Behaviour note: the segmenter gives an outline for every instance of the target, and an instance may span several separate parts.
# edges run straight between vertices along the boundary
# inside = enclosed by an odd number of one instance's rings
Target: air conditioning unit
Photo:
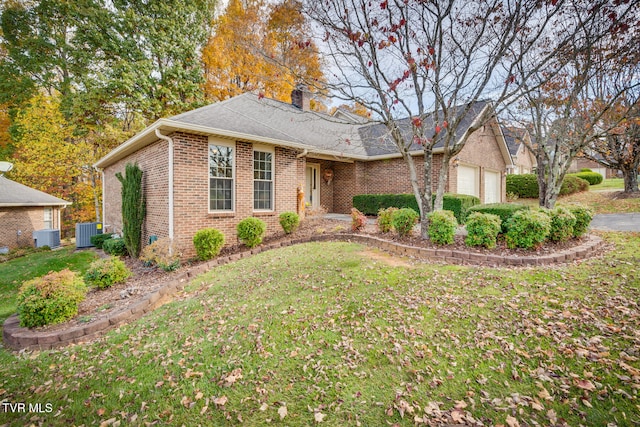
[[[94,222],[92,223],[77,223],[75,232],[76,240],[76,248],[80,248],[93,247],[93,245],[90,240],[91,236],[102,234],[103,230],[102,223]]]
[[[35,247],[40,247],[47,246],[51,248],[56,248],[60,246],[60,230],[56,229],[45,229],[33,231],[33,236]]]

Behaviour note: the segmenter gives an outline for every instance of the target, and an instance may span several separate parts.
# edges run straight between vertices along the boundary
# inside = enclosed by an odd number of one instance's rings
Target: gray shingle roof
[[[517,153],[519,148],[522,143],[526,130],[519,128],[515,128],[503,126],[502,131],[510,153],[514,157]]]
[[[11,180],[3,176],[0,176],[0,207],[40,206],[65,206],[71,204],[69,202]]]

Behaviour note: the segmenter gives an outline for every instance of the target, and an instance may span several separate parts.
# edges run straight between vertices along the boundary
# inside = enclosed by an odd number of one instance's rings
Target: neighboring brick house
[[[10,180],[4,176],[0,176],[0,248],[6,248],[11,249],[19,247],[34,246],[33,231],[60,229],[60,211],[71,203],[66,201]]]
[[[608,168],[597,162],[583,157],[575,157],[572,161],[567,173],[575,173],[579,172],[583,169],[590,169],[594,172],[599,173],[606,179],[614,178],[618,177],[618,171],[613,169]]]
[[[508,169],[508,173],[513,174],[529,174],[534,173],[537,166],[537,162],[534,154],[528,149],[527,144],[531,144],[530,133],[525,128],[509,127],[503,126],[502,131],[512,159],[512,167]]]
[[[354,194],[411,192],[407,166],[389,139],[383,125],[363,123],[361,119],[345,113],[332,116],[310,111],[308,93],[296,89],[289,104],[248,93],[166,119],[161,119],[115,149],[95,164],[103,171],[104,221],[107,231],[118,232],[122,231],[120,184],[114,174],[123,172],[127,163],[137,162],[144,172],[143,185],[147,203],[147,217],[142,231],[145,243],[152,236],[173,238],[185,256],[193,256],[192,237],[198,229],[214,226],[225,234],[227,242],[236,242],[235,226],[245,217],[256,216],[267,222],[268,233],[279,231],[278,217],[281,212],[299,210],[298,195],[302,190],[305,204],[312,208],[324,207],[330,212],[349,213]],[[445,191],[476,195],[486,202],[505,201],[505,170],[512,162],[497,120],[491,119],[485,126],[473,134],[466,145],[449,167],[450,178]],[[434,159],[434,178],[442,166],[442,148],[436,147]],[[421,148],[417,146],[410,151],[421,169]],[[490,105],[482,101],[472,107],[473,116]],[[470,124],[472,117],[457,130]]]

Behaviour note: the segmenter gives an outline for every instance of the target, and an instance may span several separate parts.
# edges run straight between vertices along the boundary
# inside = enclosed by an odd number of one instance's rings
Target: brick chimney
[[[298,84],[295,88],[291,93],[291,104],[297,107],[304,111],[310,111],[310,107],[311,93],[305,85]]]

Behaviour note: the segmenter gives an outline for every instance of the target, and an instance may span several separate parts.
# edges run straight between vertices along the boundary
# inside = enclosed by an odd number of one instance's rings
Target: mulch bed
[[[106,316],[110,313],[124,308],[135,303],[146,295],[160,288],[178,274],[200,263],[196,261],[190,261],[174,272],[165,272],[155,267],[145,267],[141,261],[127,257],[123,260],[134,275],[124,284],[118,284],[104,290],[92,289],[79,307],[79,313],[75,318],[65,323],[37,328],[36,331],[53,331],[88,323]],[[456,235],[454,245],[446,245],[447,249],[460,250],[476,253],[506,256],[542,256],[552,254],[581,244],[583,240],[578,238],[561,244],[547,243],[536,250],[508,249],[504,241],[499,241],[496,248],[491,249],[467,247],[464,243],[464,236]],[[351,233],[350,222],[312,217],[302,223],[293,235],[287,236],[281,232],[264,240],[264,245],[297,238],[304,238],[320,234]],[[400,238],[391,233],[384,234],[379,233],[375,225],[368,224],[361,233],[371,235],[398,243],[423,248],[443,248],[426,240],[421,239],[417,233],[412,236]],[[247,249],[239,243],[227,244],[219,256],[230,255]],[[105,256],[102,251],[91,248],[99,252],[99,256]]]

